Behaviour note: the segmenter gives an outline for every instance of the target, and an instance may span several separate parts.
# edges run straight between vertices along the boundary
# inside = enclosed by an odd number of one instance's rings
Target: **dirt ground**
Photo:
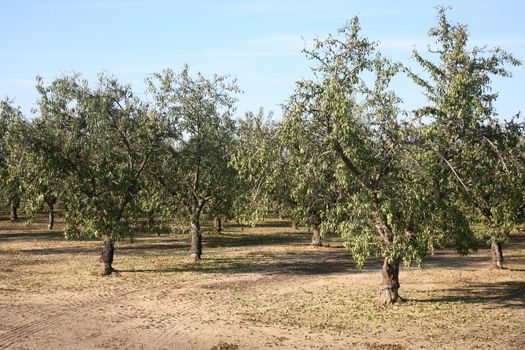
[[[67,241],[62,238],[60,223],[55,231],[47,232],[43,219],[30,226],[0,221],[0,349],[341,349],[525,349],[525,238],[523,234],[514,236],[505,249],[507,269],[499,271],[490,268],[489,250],[484,249],[463,258],[451,251],[439,251],[427,259],[424,268],[402,268],[400,292],[407,302],[384,310],[376,310],[374,302],[380,280],[380,261],[374,260],[357,270],[350,256],[336,237],[328,240],[329,247],[311,248],[307,231],[289,229],[283,222],[275,221],[256,228],[227,227],[223,236],[205,234],[203,261],[195,265],[188,260],[189,239],[184,235],[138,236],[118,243],[114,266],[119,272],[110,277],[100,277],[98,259],[100,248],[98,241]]]

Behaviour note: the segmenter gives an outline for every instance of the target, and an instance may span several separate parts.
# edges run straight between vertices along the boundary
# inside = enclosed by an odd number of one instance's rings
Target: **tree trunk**
[[[292,220],[291,223],[291,228],[293,229],[297,229],[297,224],[295,220]]]
[[[104,235],[102,238],[103,248],[100,260],[102,264],[102,270],[101,275],[110,275],[114,270],[112,266],[114,254],[114,241],[112,237],[108,235]]]
[[[320,233],[318,228],[314,228],[312,231],[312,238],[311,245],[314,246],[322,246],[321,237]]]
[[[503,269],[503,263],[504,257],[503,259],[502,243],[493,241],[491,244],[492,258],[493,267],[499,269]]]
[[[147,222],[148,226],[150,226],[154,225],[155,221],[154,216],[155,215],[153,210],[149,210],[147,213]]]
[[[18,220],[18,215],[17,211],[18,209],[18,205],[16,203],[12,203],[11,205],[10,216],[10,221],[12,221],[13,222]]]
[[[398,290],[400,286],[399,281],[399,259],[397,258],[391,261],[385,257],[383,266],[382,271],[382,282],[377,303],[379,307],[386,307],[402,300],[399,296]]]
[[[220,234],[222,234],[222,226],[221,217],[216,217],[214,218],[214,222],[213,224],[215,233]]]
[[[52,230],[54,226],[55,215],[54,212],[54,205],[52,204],[48,204],[49,210],[48,226],[48,230]]]
[[[200,228],[199,215],[193,213],[190,217],[190,223],[192,240],[191,245],[191,256],[195,262],[199,261],[201,259],[202,251],[202,239],[201,232]]]

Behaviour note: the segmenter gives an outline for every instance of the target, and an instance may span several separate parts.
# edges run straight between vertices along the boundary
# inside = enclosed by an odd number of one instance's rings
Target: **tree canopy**
[[[169,123],[170,138],[164,143],[163,154],[160,160],[161,166],[155,169],[154,177],[168,198],[167,203],[173,215],[186,217],[190,224],[192,236],[192,245],[191,256],[198,261],[202,254],[202,239],[200,224],[201,214],[207,207],[220,215],[233,200],[228,193],[235,184],[235,169],[229,165],[232,150],[234,123],[232,119],[236,100],[233,95],[240,91],[234,82],[223,76],[213,76],[210,80],[198,73],[196,79],[190,75],[188,65],[178,74],[169,69],[148,78],[147,82],[156,103],[156,113]]]
[[[78,74],[57,79],[47,86],[40,78],[37,87],[40,94],[39,107],[40,115],[33,120],[30,142],[32,150],[40,157],[44,158],[51,171],[49,176],[61,176],[64,182],[62,201],[67,237],[84,236],[101,237],[104,243],[104,249],[102,254],[103,274],[110,274],[112,270],[114,240],[133,234],[132,223],[141,210],[136,196],[142,189],[142,181],[163,139],[164,127],[150,110],[133,95],[129,86],[122,85],[113,78],[102,75],[95,87],[91,87]]]
[[[522,165],[516,157],[519,144],[523,139],[523,130],[514,119],[506,121],[498,116],[493,104],[499,94],[492,91],[491,82],[494,76],[509,77],[512,73],[506,69],[507,65],[517,66],[522,63],[500,48],[491,49],[468,46],[468,31],[465,25],[451,23],[446,16],[447,8],[438,8],[438,25],[430,29],[429,34],[436,42],[429,52],[436,57],[424,58],[421,53],[414,51],[414,58],[424,70],[428,78],[408,72],[414,81],[422,87],[429,104],[415,111],[423,124],[418,129],[421,141],[431,150],[429,156],[439,169],[434,168],[432,173],[444,175],[441,185],[451,198],[461,205],[466,214],[471,215],[474,221],[486,225],[480,235],[489,238],[492,245],[495,267],[501,268],[503,263],[501,243],[505,241],[513,227],[520,222],[520,212],[523,207]]]
[[[427,191],[433,179],[424,166],[425,150],[413,142],[413,125],[403,118],[399,106],[400,100],[389,86],[392,78],[400,71],[401,65],[385,58],[378,52],[376,44],[361,36],[358,19],[354,18],[350,23],[339,31],[337,36],[329,36],[325,41],[316,41],[314,49],[305,53],[314,64],[312,70],[315,78],[299,82],[287,108],[284,123],[290,138],[297,140],[300,151],[305,152],[308,146],[306,134],[313,135],[322,146],[314,148],[315,153],[310,155],[324,169],[332,169],[343,196],[336,203],[327,219],[346,238],[356,260],[361,264],[369,255],[384,255],[383,280],[378,304],[385,305],[398,301],[398,280],[399,262],[420,263],[428,251],[453,239],[462,243],[457,246],[462,253],[470,246],[471,236],[467,221],[458,211],[439,200],[440,191]],[[368,78],[371,74],[374,78],[371,84]]]

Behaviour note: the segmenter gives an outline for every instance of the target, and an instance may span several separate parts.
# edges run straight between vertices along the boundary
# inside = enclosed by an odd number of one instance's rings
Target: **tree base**
[[[403,298],[399,296],[397,288],[391,288],[384,286],[380,289],[377,301],[377,307],[380,308],[385,308],[394,305],[398,305],[404,302]]]
[[[399,281],[399,259],[390,259],[385,256],[382,271],[382,281],[377,302],[377,307],[384,308],[397,303],[401,302],[402,299],[399,296],[398,291],[400,286]]]
[[[114,250],[115,250],[113,237],[106,235],[102,237],[103,248],[102,253],[100,259],[102,266],[101,275],[106,276],[111,275],[114,270],[112,266],[114,255]]]
[[[111,265],[103,264],[102,267],[101,274],[99,275],[103,276],[107,276],[111,275],[115,271],[112,267]]]
[[[323,245],[322,241],[320,240],[313,241],[315,240],[313,240],[310,245],[314,247],[322,247]]]
[[[322,246],[322,241],[320,233],[318,229],[313,229],[312,235],[311,246],[318,247]]]
[[[502,263],[498,262],[494,264],[493,263],[493,268],[496,269],[500,270],[505,269],[505,268]]]
[[[194,262],[199,262],[201,259],[201,255],[195,253],[191,253],[190,256],[191,260]]]
[[[498,269],[504,269],[504,264],[503,266],[504,259],[503,254],[502,243],[500,242],[492,242],[491,245],[492,260],[492,264],[493,268]]]

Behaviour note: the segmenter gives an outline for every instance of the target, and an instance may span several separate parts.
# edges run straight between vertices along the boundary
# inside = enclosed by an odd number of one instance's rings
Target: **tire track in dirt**
[[[278,281],[282,280],[282,276],[273,275],[262,277],[247,276],[248,278],[238,276],[230,277],[212,282],[207,280],[186,286],[176,292],[176,297],[168,297],[169,304],[163,300],[158,301],[165,308],[169,308],[171,316],[164,323],[161,335],[148,344],[148,348],[155,349],[172,349],[181,344],[181,339],[190,342],[187,346],[195,347],[197,345],[190,341],[198,336],[200,328],[205,328],[209,323],[213,323],[215,328],[220,327],[222,331],[222,337],[216,341],[226,341],[228,337],[242,337],[248,334],[245,330],[240,330],[238,325],[242,323],[235,310],[231,309],[233,305],[228,301],[234,293],[251,293],[261,284],[270,289]],[[217,334],[205,334],[209,339]],[[187,335],[180,338],[181,333]],[[212,290],[216,293],[209,294]]]
[[[231,304],[226,301],[231,298],[231,294],[242,289],[246,291],[251,290],[254,286],[252,279],[236,276],[231,276],[211,283],[206,279],[185,284],[181,289],[173,290],[162,299],[157,299],[157,306],[170,311],[158,316],[163,318],[162,326],[158,330],[160,335],[152,340],[147,347],[153,349],[194,348],[202,345],[199,341],[198,335],[202,333],[201,329],[205,329],[211,323],[216,327],[233,331],[235,327],[230,328],[231,317],[235,317],[234,311],[230,309]],[[209,341],[217,334],[207,333],[203,340]]]
[[[169,349],[173,348],[175,340],[180,333],[190,329],[194,330],[203,325],[203,322],[206,322],[212,310],[212,304],[204,300],[195,297],[195,289],[199,289],[201,286],[195,286],[179,292],[176,299],[171,299],[169,306],[163,303],[164,307],[169,307],[171,317],[164,322],[161,336],[155,338],[153,342],[149,344],[151,349]]]
[[[118,289],[117,291],[107,290],[96,290],[90,297],[79,300],[70,301],[66,301],[65,305],[53,310],[53,314],[46,314],[38,319],[23,325],[15,327],[9,330],[4,334],[0,336],[0,350],[8,349],[17,343],[21,342],[42,331],[58,324],[66,320],[81,309],[94,304],[98,306],[111,304],[123,296],[128,296],[138,292],[142,292],[142,290],[132,289]],[[64,299],[59,301],[64,304]]]
[[[14,345],[58,324],[72,318],[90,305],[94,305],[98,308],[111,304],[118,305],[134,305],[135,296],[152,296],[147,299],[158,299],[159,290],[157,286],[151,286],[150,288],[134,285],[127,286],[125,285],[112,289],[108,287],[104,289],[94,289],[87,298],[69,300],[63,295],[58,296],[49,300],[55,304],[50,310],[42,310],[43,316],[37,319],[22,325],[11,328],[7,332],[0,336],[0,350],[8,349]],[[200,309],[199,315],[206,315],[204,306],[196,307],[197,304],[189,302],[192,297],[183,292],[183,295],[178,295],[176,302],[169,300],[170,314],[180,313],[184,317],[190,314],[192,310]],[[166,301],[164,297],[158,302],[164,307],[166,307]],[[177,331],[177,329],[171,330],[167,328],[169,334]],[[193,289],[187,287],[182,290],[190,291]],[[185,307],[181,310],[180,308],[181,304]],[[152,347],[154,350],[158,347]]]
[[[13,345],[22,341],[37,333],[45,328],[49,327],[54,326],[63,320],[59,318],[47,318],[45,317],[38,320],[29,323],[23,326],[16,327],[0,338],[0,349],[7,349]]]

